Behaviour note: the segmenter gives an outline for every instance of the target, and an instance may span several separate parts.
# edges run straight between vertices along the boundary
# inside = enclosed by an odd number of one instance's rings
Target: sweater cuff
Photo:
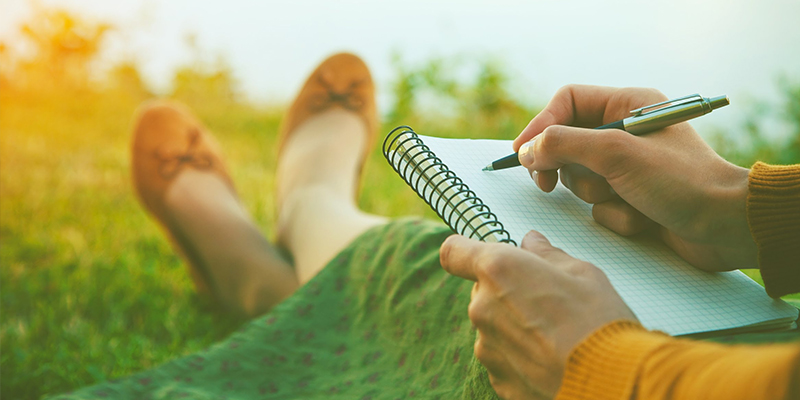
[[[667,335],[655,332],[649,332],[638,323],[633,321],[619,320],[610,323],[597,330],[579,344],[572,352],[568,360],[560,390],[555,399],[560,400],[576,400],[629,399],[632,395],[641,366],[646,356],[671,339]]]
[[[750,229],[758,249],[758,259],[762,277],[768,294],[773,298],[800,291],[800,164],[791,166],[772,166],[758,161],[750,170],[747,204],[747,216]]]

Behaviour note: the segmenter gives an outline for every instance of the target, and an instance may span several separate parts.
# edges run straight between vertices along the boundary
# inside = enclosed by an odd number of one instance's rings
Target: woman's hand
[[[531,231],[523,239],[521,249],[505,244],[488,244],[453,235],[444,242],[440,251],[441,264],[447,272],[475,282],[468,312],[470,319],[479,332],[479,337],[475,344],[475,355],[487,369],[492,385],[500,397],[508,399],[525,398],[552,398],[559,389],[568,357],[572,349],[595,330],[612,321],[622,319],[636,320],[635,316],[615,291],[602,271],[590,264],[573,258],[553,246],[539,232]]]
[[[514,142],[514,148],[519,151],[522,164],[529,169],[538,187],[547,192],[553,190],[560,174],[562,183],[581,199],[594,205],[592,215],[598,223],[622,235],[632,235],[648,229],[654,229],[667,244],[686,260],[699,268],[715,271],[757,267],[757,250],[746,220],[746,205],[748,170],[734,165],[721,158],[702,140],[688,123],[682,123],[641,136],[635,136],[620,130],[597,130],[587,129],[628,117],[630,110],[666,100],[664,95],[653,89],[623,89],[578,85],[561,88],[544,109],[528,125]]]

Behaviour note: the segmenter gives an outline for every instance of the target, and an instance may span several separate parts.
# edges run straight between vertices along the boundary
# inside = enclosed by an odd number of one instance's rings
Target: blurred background
[[[757,160],[778,163],[800,163],[800,26],[796,23],[800,2],[792,0],[626,1],[435,1],[373,2],[349,0],[251,1],[54,0],[26,1],[0,0],[0,315],[0,398],[36,398],[128,374],[200,349],[229,334],[244,322],[195,296],[184,267],[136,202],[129,181],[129,123],[137,104],[152,97],[168,97],[187,103],[220,140],[242,200],[265,234],[271,238],[275,214],[272,192],[276,155],[276,135],[284,109],[316,64],[334,51],[354,51],[367,61],[377,82],[383,134],[397,124],[408,124],[427,135],[513,139],[559,87],[570,83],[656,87],[671,98],[699,92],[705,96],[730,95],[732,105],[691,123],[718,152],[737,164],[748,166]],[[360,203],[368,211],[391,216],[433,214],[374,151],[370,158]]]

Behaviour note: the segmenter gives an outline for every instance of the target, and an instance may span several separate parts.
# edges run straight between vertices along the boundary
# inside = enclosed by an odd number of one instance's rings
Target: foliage
[[[92,65],[111,26],[86,21],[62,12],[44,11],[23,28],[34,51],[28,58],[13,59],[6,46],[0,45],[0,204],[0,282],[0,398],[34,398],[133,373],[205,347],[231,333],[242,321],[219,312],[195,295],[183,265],[136,201],[129,182],[128,124],[137,104],[151,96],[134,61],[121,62],[101,81],[91,79]],[[417,65],[408,65],[396,56],[392,103],[382,133],[403,122],[425,133],[456,137],[513,138],[536,111],[511,95],[512,81],[498,62],[439,58]],[[272,194],[277,154],[277,132],[283,110],[256,108],[242,99],[231,70],[223,60],[207,64],[199,56],[176,72],[170,96],[188,103],[221,143],[242,201],[267,237],[276,222]],[[369,157],[360,203],[365,210],[384,215],[433,215],[424,203],[397,178],[376,150]],[[748,125],[751,147],[736,146],[727,139],[718,139],[717,149],[745,164],[762,157],[775,162],[797,162],[800,145],[800,85],[785,83],[785,118],[793,129],[790,139],[778,145],[766,139],[755,114]]]
[[[67,86],[71,89],[86,89],[90,82],[92,63],[96,58],[106,37],[112,26],[108,24],[88,21],[63,11],[39,9],[36,16],[21,27],[20,32],[28,39],[34,50],[32,55],[17,66],[21,70],[16,76],[15,83],[28,89],[45,88],[54,85]]]
[[[745,136],[741,138],[732,138],[729,132],[715,132],[710,139],[712,147],[726,159],[741,166],[749,167],[757,161],[783,165],[800,163],[800,82],[792,82],[787,77],[783,77],[777,81],[782,97],[781,102],[777,105],[761,101],[754,102],[750,108],[750,112],[743,125]],[[781,121],[786,134],[778,135],[771,130]]]
[[[429,133],[434,133],[439,136],[507,139],[515,137],[535,113],[533,108],[514,98],[509,92],[510,79],[498,62],[490,59],[477,62],[473,60],[465,61],[459,58],[447,59],[433,59],[413,68],[407,65],[395,54],[393,61],[395,76],[392,93],[394,101],[387,115],[389,125],[405,124],[422,127]],[[470,79],[457,79],[465,73],[470,73]]]

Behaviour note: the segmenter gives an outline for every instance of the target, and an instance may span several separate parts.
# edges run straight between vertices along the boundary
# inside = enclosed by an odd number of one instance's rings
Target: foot
[[[378,125],[374,97],[374,87],[367,67],[359,58],[350,54],[337,54],[327,59],[313,72],[288,112],[281,130],[281,143],[277,177],[278,243],[292,251],[301,284],[317,273],[331,258],[356,236],[371,226],[385,222],[382,218],[368,215],[357,209],[356,196],[365,160],[375,143]]]
[[[177,250],[187,262],[191,276],[199,294],[211,297],[227,308],[251,315],[265,311],[295,290],[298,285],[293,269],[278,256],[260,233],[240,203],[215,141],[186,109],[180,105],[161,102],[142,107],[134,130],[132,166],[135,188],[146,209],[156,218]]]

